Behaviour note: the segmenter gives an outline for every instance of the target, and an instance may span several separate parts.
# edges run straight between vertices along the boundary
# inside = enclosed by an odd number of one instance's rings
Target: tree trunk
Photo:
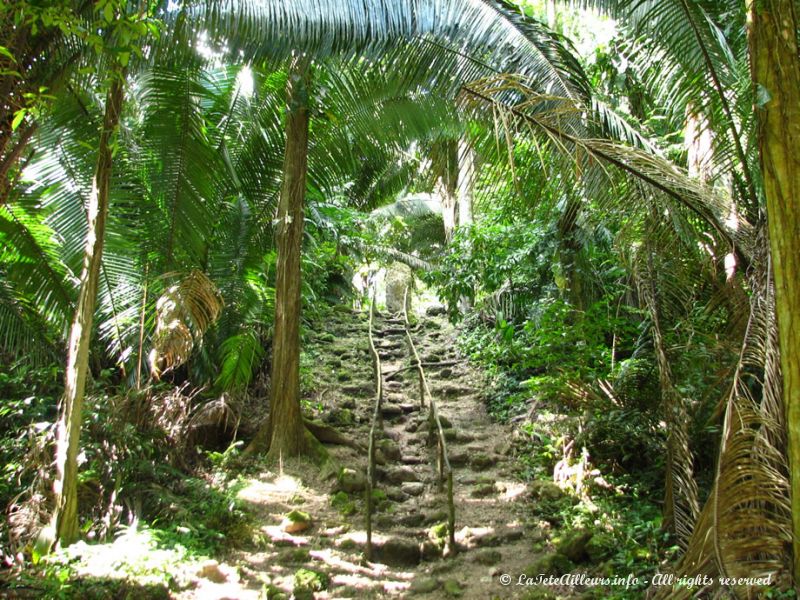
[[[776,305],[783,379],[783,399],[786,417],[793,528],[793,573],[796,588],[800,582],[800,359],[800,229],[800,81],[800,62],[797,43],[797,17],[793,0],[747,0],[751,71],[756,90],[756,110],[759,127],[759,142],[768,219],[771,254],[776,292]]]
[[[446,244],[450,244],[453,238],[458,221],[458,147],[456,141],[451,139],[446,139],[435,144],[433,151],[433,157],[434,163],[438,163],[437,167],[439,172],[435,188],[440,198],[442,207],[442,214]]]
[[[124,83],[121,77],[114,80],[108,92],[94,180],[88,208],[88,229],[83,262],[79,297],[70,332],[65,380],[65,391],[57,426],[56,463],[57,476],[54,488],[56,499],[56,505],[52,524],[56,541],[66,546],[77,540],[79,534],[77,496],[77,460],[81,430],[82,410],[90,352],[90,344],[104,240],[109,201],[112,170],[112,140],[118,125],[124,94],[123,87]]]
[[[465,136],[458,141],[458,174],[457,178],[458,196],[457,223],[458,227],[471,225],[473,220],[474,189],[476,177],[475,152],[468,138]]]
[[[300,404],[300,378],[299,374],[301,291],[301,256],[304,222],[304,201],[306,186],[309,120],[307,92],[308,62],[303,58],[294,60],[290,69],[287,91],[286,142],[282,184],[278,211],[275,315],[270,394],[270,417],[261,428],[248,449],[248,453],[269,448],[268,457],[277,459],[303,454],[309,449]]]
[[[558,18],[557,11],[556,0],[546,0],[547,23],[549,28],[554,31],[556,31],[558,24]]]

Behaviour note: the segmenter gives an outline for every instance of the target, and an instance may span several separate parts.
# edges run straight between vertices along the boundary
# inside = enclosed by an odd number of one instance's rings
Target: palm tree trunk
[[[278,211],[275,315],[270,393],[270,417],[261,428],[248,449],[248,453],[269,448],[268,456],[273,459],[303,454],[308,448],[300,404],[300,378],[299,374],[301,291],[301,257],[304,221],[304,204],[307,168],[309,117],[307,95],[308,62],[304,59],[295,59],[290,69],[287,91],[288,103],[286,122],[286,147],[283,168],[283,178]]]
[[[458,174],[457,178],[458,196],[457,221],[458,227],[470,226],[473,222],[474,192],[476,177],[476,154],[469,139],[464,135],[458,142]]]
[[[436,143],[433,153],[440,165],[440,171],[435,188],[441,200],[443,221],[446,243],[451,244],[458,222],[458,175],[459,171],[458,164],[458,146],[456,141],[452,139],[447,139]]]
[[[93,185],[88,208],[88,230],[84,254],[79,297],[70,332],[65,380],[65,392],[61,404],[61,411],[57,427],[56,460],[57,477],[55,484],[56,505],[52,524],[56,541],[63,545],[69,545],[78,539],[77,462],[81,429],[82,411],[90,352],[90,344],[104,240],[109,201],[112,169],[112,139],[118,126],[124,96],[122,76],[113,81],[107,95],[105,112]]]
[[[756,90],[760,151],[768,218],[770,242],[776,292],[776,303],[783,382],[783,397],[786,418],[793,527],[793,574],[796,588],[800,582],[800,359],[800,229],[800,156],[797,151],[800,146],[800,61],[798,57],[797,30],[798,23],[793,0],[747,0],[751,70]]]

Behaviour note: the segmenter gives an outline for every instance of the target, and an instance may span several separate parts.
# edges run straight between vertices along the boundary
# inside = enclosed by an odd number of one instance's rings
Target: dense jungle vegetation
[[[795,598],[800,580],[800,78],[796,0],[141,0],[8,0],[0,6],[0,500],[0,596],[15,598],[310,598],[424,595],[437,598]],[[453,465],[456,526],[439,510],[444,493],[433,489],[437,442]],[[376,514],[377,553],[363,543],[364,517]],[[566,575],[606,578],[602,583],[536,579]],[[432,392],[415,379],[424,367]]]

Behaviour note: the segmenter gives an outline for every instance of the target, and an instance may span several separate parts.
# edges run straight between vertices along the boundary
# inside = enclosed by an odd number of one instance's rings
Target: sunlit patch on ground
[[[404,590],[408,588],[414,573],[392,573],[386,565],[375,563],[367,563],[368,567],[352,561],[353,556],[346,556],[332,550],[328,549],[309,553],[313,558],[323,562],[329,567],[337,571],[332,580],[336,583],[361,589],[372,589],[379,587],[388,592]]]
[[[298,493],[302,488],[302,483],[297,478],[284,474],[274,476],[274,478],[263,480],[250,480],[244,488],[239,492],[237,497],[241,500],[255,504],[267,504],[279,502],[284,502],[294,494]]]
[[[507,481],[501,481],[494,486],[501,491],[500,498],[506,501],[512,501],[523,498],[527,488],[526,484],[521,482]]]

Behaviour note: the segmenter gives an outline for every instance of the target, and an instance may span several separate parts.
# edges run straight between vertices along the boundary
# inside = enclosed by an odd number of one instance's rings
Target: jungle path
[[[375,345],[381,356],[385,385],[382,432],[377,438],[377,481],[373,496],[376,509],[373,520],[374,561],[364,561],[367,448],[375,395],[365,312],[334,311],[324,330],[315,334],[308,351],[312,357],[315,394],[311,400],[320,418],[355,442],[356,447],[327,445],[336,468],[322,471],[303,461],[289,461],[275,472],[264,471],[244,479],[239,496],[253,513],[257,528],[254,540],[242,540],[220,565],[212,562],[194,590],[186,591],[180,598],[290,598],[362,598],[405,597],[483,599],[524,597],[526,589],[513,584],[537,555],[532,546],[546,535],[541,524],[526,516],[527,486],[514,477],[510,427],[492,422],[483,404],[481,377],[456,350],[455,331],[442,315],[422,316],[410,332],[425,368],[432,395],[437,400],[454,476],[456,552],[447,547],[447,505],[445,492],[439,492],[435,444],[430,444],[427,408],[420,410],[418,377],[406,339],[403,321],[399,316],[378,315],[374,323]],[[512,585],[502,585],[501,575],[513,577]]]

